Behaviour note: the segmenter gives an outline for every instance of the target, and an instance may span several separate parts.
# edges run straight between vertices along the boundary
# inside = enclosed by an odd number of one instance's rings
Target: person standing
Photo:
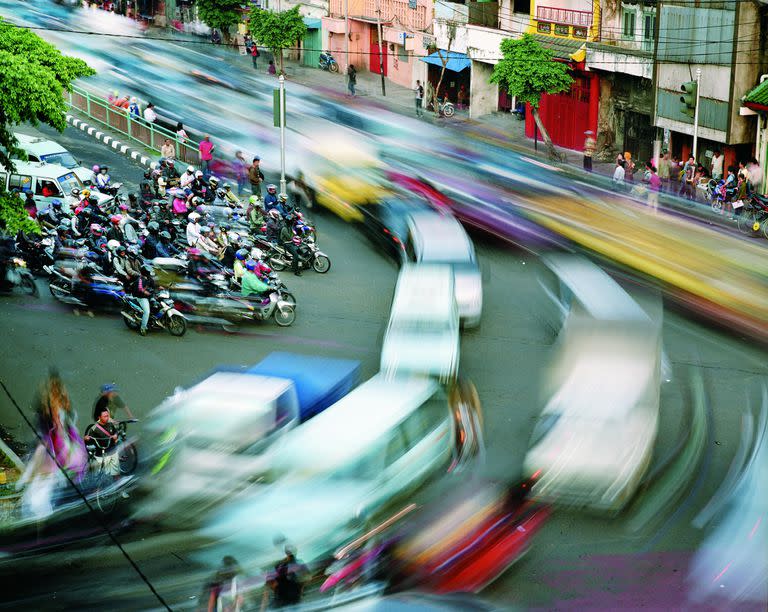
[[[167,159],[175,159],[175,147],[170,139],[166,139],[164,143],[161,147],[161,157]]]
[[[415,97],[416,113],[417,117],[423,116],[423,105],[424,89],[419,80],[417,80],[416,85],[414,89]]]
[[[631,153],[627,151],[624,154],[624,158],[625,182],[634,182],[634,175],[636,168],[634,161],[632,159]]]
[[[669,189],[669,183],[671,167],[670,152],[665,150],[662,157],[659,162],[658,172],[658,176],[661,182],[661,191],[667,192]]]
[[[141,114],[140,107],[136,97],[131,97],[130,102],[128,109],[131,116],[136,118],[140,118]]]
[[[260,54],[258,48],[258,46],[254,43],[252,43],[250,50],[250,52],[252,59],[253,68],[256,69],[258,68],[258,58]]]
[[[592,159],[596,146],[596,142],[594,138],[593,139],[594,131],[588,130],[584,133],[586,137],[584,142],[583,165],[584,171],[592,172]]]
[[[178,140],[183,144],[189,139],[188,135],[184,129],[183,124],[179,122],[176,127],[176,135]]]
[[[353,64],[350,64],[347,70],[348,89],[352,97],[355,97],[356,93],[355,89],[356,83],[356,70]]]
[[[215,148],[208,135],[205,136],[199,145],[199,151],[201,163],[201,168],[205,177],[210,176],[210,164],[213,158],[213,152]]]
[[[234,165],[236,174],[238,191],[238,197],[242,197],[244,188],[248,179],[248,165],[245,159],[242,151],[237,151],[235,155]]]
[[[648,180],[648,204],[654,211],[658,210],[658,204],[659,194],[662,184],[661,178],[657,175],[657,170],[650,161],[645,165],[650,173]]]
[[[624,167],[625,163],[624,159],[618,158],[616,161],[616,167],[613,174],[612,178],[613,184],[615,189],[619,191],[624,191],[625,175],[625,169]]]
[[[151,102],[149,102],[146,107],[143,114],[145,121],[150,124],[154,124],[157,120],[157,115],[154,109],[154,104]]]
[[[681,186],[680,195],[690,200],[693,200],[695,196],[694,189],[694,178],[696,167],[694,156],[690,156],[684,165],[681,177]]]
[[[260,157],[257,156],[253,158],[252,164],[248,169],[248,178],[251,186],[251,190],[254,195],[262,196],[262,184],[264,180],[264,176],[260,168]]]
[[[720,181],[723,177],[724,163],[724,158],[719,150],[715,150],[711,162],[711,167],[710,167],[712,178],[716,181]]]

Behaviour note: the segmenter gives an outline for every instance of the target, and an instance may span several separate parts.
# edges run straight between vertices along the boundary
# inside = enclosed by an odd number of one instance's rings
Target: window
[[[31,162],[39,162],[40,160],[38,157],[32,154],[28,154],[28,161]]]
[[[6,183],[7,175],[6,173],[0,172],[0,186],[4,188],[6,187]]]
[[[407,63],[409,62],[409,55],[404,46],[398,45],[397,44],[398,59],[400,62]]]
[[[14,174],[11,174],[10,178],[9,187],[10,191],[15,188],[24,191],[30,191],[31,189],[32,177],[30,176]]]
[[[652,50],[655,37],[655,14],[649,13],[644,13],[643,40],[643,49],[647,51]]]
[[[635,22],[636,16],[634,12],[624,12],[623,17],[623,38],[635,38]]]
[[[438,390],[431,398],[416,410],[401,424],[401,428],[406,437],[406,443],[409,450],[414,447],[433,431],[446,422],[450,415],[446,396],[442,390]]]
[[[61,191],[57,185],[53,181],[44,179],[38,179],[36,183],[35,194],[39,196],[46,197],[52,197],[61,195]]]

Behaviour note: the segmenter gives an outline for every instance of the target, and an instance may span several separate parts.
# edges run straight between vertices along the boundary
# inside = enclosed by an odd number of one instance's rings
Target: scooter
[[[339,65],[330,53],[321,53],[319,57],[318,68],[335,73],[338,73],[339,69]]]
[[[150,300],[151,310],[147,329],[154,330],[167,330],[171,335],[180,337],[185,334],[187,326],[185,317],[174,307],[174,303],[167,291],[160,291],[157,295],[155,300]],[[143,312],[138,299],[132,296],[124,296],[124,308],[121,313],[125,324],[129,329],[139,330],[141,323]]]
[[[7,262],[6,280],[8,284],[7,292],[11,291],[17,287],[21,288],[23,292],[36,297],[39,293],[32,274],[27,268],[26,263],[21,257],[12,257]]]
[[[312,267],[317,273],[326,274],[331,266],[331,262],[328,256],[317,248],[313,240],[309,238],[302,240],[296,235],[293,240],[296,248],[299,259],[299,269]],[[275,271],[281,271],[292,265],[293,255],[280,245],[271,245],[272,250],[269,256],[269,264]]]

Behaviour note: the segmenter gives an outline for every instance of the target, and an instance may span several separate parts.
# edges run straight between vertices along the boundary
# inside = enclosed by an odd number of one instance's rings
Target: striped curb
[[[144,166],[149,166],[153,159],[144,155],[139,151],[134,149],[130,146],[115,139],[111,136],[99,131],[94,127],[71,115],[67,114],[65,117],[67,122],[74,127],[77,128],[100,141],[106,145],[137,162]]]

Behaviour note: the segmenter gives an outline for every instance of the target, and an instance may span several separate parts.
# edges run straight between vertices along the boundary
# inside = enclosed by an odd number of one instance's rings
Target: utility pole
[[[285,92],[285,78],[283,74],[280,74],[279,79],[279,103],[280,139],[281,146],[280,155],[281,172],[280,187],[280,194],[287,194],[287,188],[285,174],[285,137],[286,115]]]
[[[376,6],[377,18],[378,43],[379,51],[379,63],[381,82],[382,95],[386,97],[385,83],[383,51],[382,40],[381,9],[380,11],[380,0],[377,0]]]
[[[694,119],[693,145],[692,150],[692,154],[696,162],[697,158],[698,133],[699,113],[700,91],[701,72],[701,68],[697,68],[696,73],[696,81],[697,85],[696,90],[696,95]]]
[[[345,29],[345,36],[344,41],[345,63],[348,68],[350,62],[349,53],[349,39],[350,35],[349,30],[349,21],[348,0],[344,0]]]

